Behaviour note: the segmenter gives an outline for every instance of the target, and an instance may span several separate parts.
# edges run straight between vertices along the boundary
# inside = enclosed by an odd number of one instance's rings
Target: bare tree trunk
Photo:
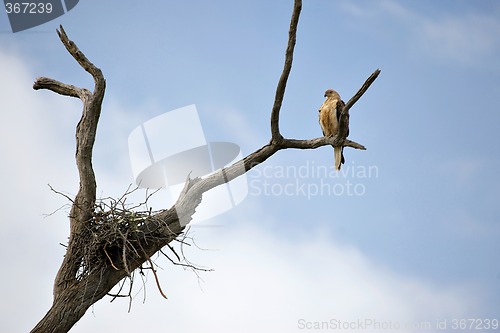
[[[59,292],[50,309],[38,324],[33,328],[32,332],[68,332],[73,326],[85,313],[89,307],[104,296],[112,288],[114,284],[118,283],[122,277],[115,273],[116,277],[107,276],[103,276],[101,281],[95,281],[95,277],[92,281],[85,281],[87,286],[75,284]]]
[[[54,299],[51,308],[31,332],[36,333],[66,333],[83,316],[89,307],[103,297],[124,278],[130,277],[132,272],[146,263],[151,263],[150,257],[183,233],[184,225],[179,222],[180,214],[190,220],[201,200],[203,193],[217,186],[230,181],[263,162],[279,150],[291,148],[300,149],[313,149],[326,145],[350,147],[365,150],[364,146],[346,139],[347,128],[342,129],[337,137],[325,137],[309,140],[284,139],[279,130],[279,115],[288,77],[291,70],[298,22],[302,4],[301,0],[295,0],[290,26],[288,44],[286,51],[284,68],[277,87],[275,99],[271,114],[271,139],[269,143],[236,163],[205,178],[187,179],[185,186],[174,206],[154,214],[143,214],[120,211],[103,212],[96,209],[96,184],[92,163],[92,152],[106,84],[101,70],[92,64],[68,37],[62,27],[57,31],[60,39],[68,51],[81,67],[93,76],[95,85],[93,92],[48,78],[38,78],[33,85],[33,89],[47,89],[62,95],[79,98],[83,104],[82,116],[76,128],[76,161],[79,173],[80,183],[79,190],[73,202],[70,214],[70,237],[66,253],[54,283]],[[346,105],[341,115],[348,120],[348,111],[375,80],[380,71],[376,70],[357,93]],[[134,229],[121,230],[127,226],[119,222],[127,219],[134,222]],[[349,122],[340,120],[341,126],[347,127]],[[114,219],[116,213],[121,219]]]

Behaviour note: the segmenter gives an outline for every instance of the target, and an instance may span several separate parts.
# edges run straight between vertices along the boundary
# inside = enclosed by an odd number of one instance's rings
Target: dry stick
[[[282,138],[279,128],[279,113],[281,108],[287,82],[292,66],[294,49],[296,42],[296,33],[300,14],[302,5],[302,0],[295,0],[289,31],[289,37],[286,51],[284,68],[278,83],[276,91],[274,103],[271,114],[271,136],[272,134],[271,142],[275,143],[280,141]]]
[[[74,203],[73,199],[72,199],[67,195],[61,192],[56,190],[49,184],[47,184],[51,191],[53,191],[53,192],[62,196],[69,200],[70,202]]]
[[[93,76],[95,83],[95,88],[94,93],[98,92],[105,85],[105,81],[101,70],[92,63],[86,57],[78,48],[74,42],[69,39],[65,31],[60,24],[60,30],[56,30],[59,37],[65,47],[68,51],[79,64],[83,69]],[[104,94],[104,91],[101,92]]]
[[[130,314],[132,302],[133,299],[132,296],[132,291],[134,280],[134,273],[132,273],[132,276],[130,278],[129,295],[128,293],[129,299],[129,304],[128,311]],[[145,290],[144,293],[145,295]]]
[[[71,85],[65,84],[56,80],[44,77],[41,77],[36,80],[33,86],[34,90],[43,89],[47,89],[62,95],[79,98],[82,99],[85,94],[84,91],[86,90]]]
[[[120,269],[115,266],[111,258],[107,252],[106,249],[105,245],[103,248],[103,250],[105,254],[109,260],[111,265],[115,270],[119,271]]]
[[[326,145],[332,145],[335,143],[337,136],[331,137],[324,137],[313,139],[308,140],[288,139],[284,139],[280,145],[284,147],[285,149],[289,148],[298,149],[314,149]],[[360,150],[366,150],[366,147],[356,142],[346,139],[343,145],[344,147],[348,147]]]
[[[365,82],[355,95],[349,100],[347,104],[345,104],[341,111],[340,115],[339,124],[339,129],[336,136],[334,146],[345,146],[346,137],[348,136],[349,132],[349,110],[357,101],[363,95],[378,76],[381,70],[377,69]]]
[[[185,264],[180,262],[176,262],[170,258],[167,254],[160,249],[159,252],[165,256],[171,263],[175,265],[193,269],[194,270],[199,271],[203,271],[208,272],[213,271],[213,269],[201,268],[196,266],[192,264]]]
[[[116,298],[121,297],[129,297],[129,295],[123,295],[119,293],[122,291],[126,280],[124,278],[123,283],[120,284],[120,287],[118,291],[114,294],[107,293],[108,296],[112,297],[111,301],[109,302],[112,303]]]
[[[151,269],[155,278],[156,283],[160,293],[165,299],[168,299],[166,295],[163,292],[161,288],[160,283],[158,277],[154,268],[154,265],[150,258],[148,256],[147,260],[151,266]]]
[[[169,244],[166,245],[169,247],[169,248],[174,254],[179,262],[181,261],[180,257],[179,256],[173,247]],[[164,254],[165,256],[167,255],[165,254]]]
[[[124,266],[124,268],[128,275],[130,275],[130,272],[127,263],[126,251],[127,247],[127,240],[128,230],[127,230],[124,235],[120,232],[122,235],[123,243],[122,254],[122,258]]]
[[[355,104],[368,89],[371,85],[376,79],[380,73],[381,71],[380,69],[376,69],[365,82],[355,95],[346,103],[343,109],[341,114],[343,115],[348,112],[351,107]]]

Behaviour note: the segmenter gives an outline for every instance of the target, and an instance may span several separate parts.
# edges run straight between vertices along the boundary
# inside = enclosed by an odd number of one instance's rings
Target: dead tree
[[[279,150],[292,148],[299,149],[313,149],[326,145],[342,146],[365,150],[364,146],[346,138],[349,110],[376,79],[380,71],[376,70],[366,81],[357,93],[346,103],[342,113],[340,134],[333,137],[324,137],[308,140],[287,139],[282,136],[279,127],[279,116],[287,82],[291,70],[296,39],[296,32],[302,5],[301,0],[295,0],[291,21],[283,71],[279,80],[271,113],[271,138],[269,143],[232,165],[204,178],[187,179],[183,190],[172,208],[153,213],[114,209],[106,210],[101,208],[96,200],[96,182],[92,164],[92,154],[106,83],[102,71],[92,63],[87,58],[68,37],[62,26],[57,32],[66,49],[82,68],[92,75],[95,85],[92,92],[84,88],[80,88],[45,77],[38,78],[33,85],[34,89],[47,89],[62,95],[79,98],[83,104],[82,116],[76,128],[76,162],[80,180],[78,193],[72,202],[72,207],[69,215],[70,225],[70,235],[65,256],[55,279],[53,294],[53,304],[47,313],[31,332],[68,332],[75,323],[82,317],[90,306],[102,298],[118,283],[144,264],[151,264],[151,257],[183,233],[184,226],[179,220],[179,212],[190,218],[201,201],[203,193],[217,186],[236,178],[266,160]]]

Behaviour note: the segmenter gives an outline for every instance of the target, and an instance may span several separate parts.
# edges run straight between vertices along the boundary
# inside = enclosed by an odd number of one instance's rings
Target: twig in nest
[[[151,266],[151,269],[155,278],[156,283],[159,291],[162,296],[166,299],[168,299],[167,297],[163,292],[161,288],[161,286],[158,277],[156,273],[156,270],[154,269],[154,265],[151,259],[148,256],[147,260]]]
[[[110,303],[114,301],[116,298],[123,297],[130,297],[130,293],[126,295],[125,294],[121,294],[121,292],[126,282],[126,278],[125,280],[124,278],[120,284],[119,290],[116,293],[116,294],[107,293],[108,296],[112,296],[113,297],[110,302]]]
[[[116,294],[107,293],[107,295],[112,297],[110,303],[114,301],[115,299],[120,297],[121,298],[128,297],[129,299],[129,305],[128,310],[129,314],[131,310],[132,300],[133,300],[132,293],[134,279],[133,275],[134,273],[133,271],[132,276],[128,277],[129,282],[130,280],[128,294],[121,294],[121,292],[126,283],[127,279],[123,279],[119,289]]]
[[[184,267],[190,268],[197,271],[202,271],[209,272],[213,271],[213,269],[209,269],[203,268],[198,267],[192,264],[187,264],[179,262],[176,262],[173,260],[165,253],[162,250],[158,251],[165,256],[172,264]],[[179,260],[180,262],[180,259]]]
[[[174,254],[179,262],[181,261],[180,257],[179,256],[173,247],[169,244],[166,245],[169,247],[169,248]],[[161,250],[160,248],[160,252],[161,252],[166,256]],[[168,256],[166,257],[170,259]]]
[[[111,258],[107,252],[106,249],[105,245],[103,248],[103,250],[105,254],[109,260],[111,265],[115,270],[119,271],[119,270],[114,264]]]
[[[126,250],[127,248],[127,239],[128,231],[127,229],[123,238],[122,256],[122,258],[124,266],[125,269],[128,274],[129,275],[130,275],[130,271],[127,264]]]

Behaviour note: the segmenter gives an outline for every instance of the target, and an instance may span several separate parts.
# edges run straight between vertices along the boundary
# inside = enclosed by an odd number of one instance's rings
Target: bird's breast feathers
[[[338,99],[327,98],[320,108],[319,111],[319,122],[325,136],[331,136],[335,134],[338,130],[337,109]]]

